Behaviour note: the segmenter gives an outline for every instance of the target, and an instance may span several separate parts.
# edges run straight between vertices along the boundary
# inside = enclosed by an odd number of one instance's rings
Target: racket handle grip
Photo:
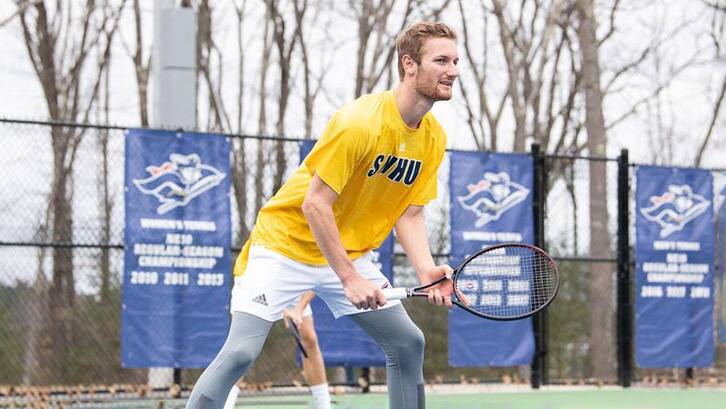
[[[385,296],[387,300],[397,300],[404,299],[408,298],[408,292],[406,288],[402,287],[396,288],[386,288],[381,290]]]

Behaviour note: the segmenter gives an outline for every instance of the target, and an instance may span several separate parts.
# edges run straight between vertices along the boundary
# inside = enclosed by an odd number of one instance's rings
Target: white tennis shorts
[[[272,322],[281,319],[283,310],[295,305],[302,294],[312,289],[328,306],[335,318],[368,311],[357,309],[346,297],[340,280],[330,266],[312,266],[298,262],[276,252],[258,245],[251,245],[249,258],[244,275],[236,278],[231,297],[231,312],[245,312]],[[389,281],[372,261],[372,255],[369,253],[353,260],[353,265],[363,278],[370,280],[382,288],[390,286]],[[382,308],[387,308],[400,304],[399,300],[390,300]]]

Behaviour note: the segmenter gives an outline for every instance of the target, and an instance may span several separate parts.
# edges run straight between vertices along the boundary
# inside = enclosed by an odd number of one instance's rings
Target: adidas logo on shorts
[[[268,303],[267,303],[265,294],[264,293],[252,298],[252,302],[253,302],[266,306],[268,306]]]

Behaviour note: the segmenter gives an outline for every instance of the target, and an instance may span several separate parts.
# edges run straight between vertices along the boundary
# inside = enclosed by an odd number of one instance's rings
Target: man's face
[[[459,59],[455,40],[444,38],[431,38],[424,41],[421,51],[421,62],[418,66],[415,78],[415,87],[418,93],[428,97],[434,101],[449,100],[452,96],[453,85],[455,80],[458,76],[458,70],[457,66]]]

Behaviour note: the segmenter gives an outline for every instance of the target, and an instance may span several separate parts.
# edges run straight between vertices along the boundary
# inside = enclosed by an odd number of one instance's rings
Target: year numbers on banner
[[[189,274],[187,273],[168,272],[164,274],[164,285],[189,285]]]
[[[199,286],[222,286],[224,283],[224,274],[218,273],[201,273],[198,275],[197,284]]]
[[[131,271],[131,275],[130,280],[131,284],[140,285],[154,285],[158,283],[159,278],[157,272],[151,271]]]

